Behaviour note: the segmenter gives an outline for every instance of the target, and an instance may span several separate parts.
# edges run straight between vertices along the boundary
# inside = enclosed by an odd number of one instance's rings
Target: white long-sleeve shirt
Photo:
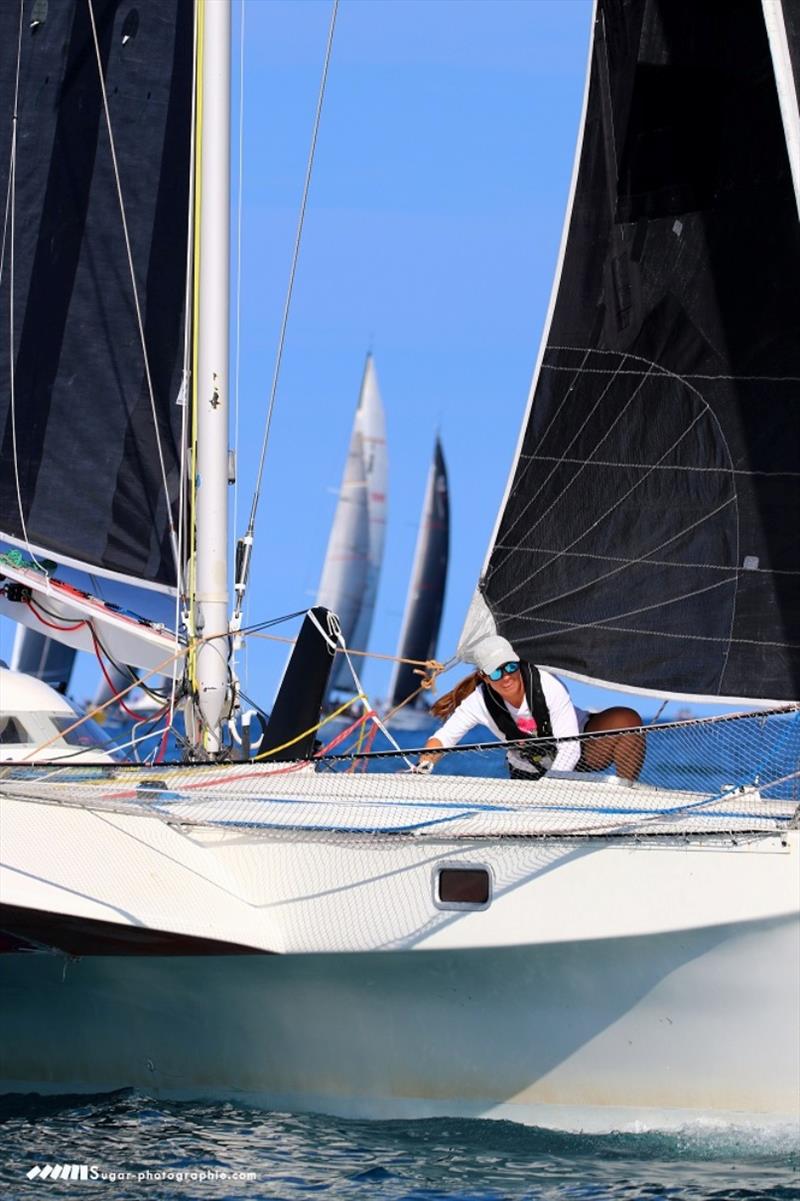
[[[491,717],[480,687],[464,699],[434,736],[445,748],[456,745],[468,731],[477,725],[486,726],[500,741],[505,741],[505,736]],[[555,676],[540,668],[541,685],[550,716],[553,738],[568,739],[579,734],[579,719],[566,688]],[[558,743],[556,756],[548,767],[560,771],[570,771],[577,765],[580,755],[580,743],[567,741]],[[518,708],[505,701],[508,711],[520,730],[520,737],[535,736],[533,719],[527,700],[523,699],[522,705]]]

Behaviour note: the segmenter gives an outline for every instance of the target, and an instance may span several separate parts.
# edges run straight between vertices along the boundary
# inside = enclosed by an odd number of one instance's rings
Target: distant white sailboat
[[[386,524],[388,468],[384,414],[373,356],[368,354],[366,360],[345,468],[325,558],[316,603],[338,614],[344,640],[349,649],[367,651],[383,557]],[[339,655],[331,671],[329,686],[331,691],[353,691],[353,680],[345,658]]]

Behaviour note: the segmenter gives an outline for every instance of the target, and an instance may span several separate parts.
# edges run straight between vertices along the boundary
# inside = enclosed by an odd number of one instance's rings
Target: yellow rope
[[[362,694],[358,694],[346,702],[314,726],[281,745],[255,756],[253,761],[259,761],[286,749],[294,745],[310,735],[315,733],[350,707],[356,701],[360,700],[367,704],[369,699]]]

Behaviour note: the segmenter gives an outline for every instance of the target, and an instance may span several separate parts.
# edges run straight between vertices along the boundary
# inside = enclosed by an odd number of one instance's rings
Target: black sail
[[[46,4],[26,1],[22,26],[14,197],[14,238],[7,218],[0,292],[0,534],[65,559],[161,587],[175,585],[176,573],[169,535],[169,511],[175,512],[180,473],[181,384],[189,193],[193,35],[193,0],[92,0],[60,0]],[[5,118],[0,125],[0,195],[8,195],[20,5],[0,5],[0,90]],[[90,7],[94,12],[156,408],[152,414],[90,20]],[[9,343],[13,304],[14,344]],[[12,361],[15,425],[12,420]]]
[[[444,602],[449,552],[449,499],[446,467],[440,442],[437,438],[427,484],[411,580],[397,653],[399,659],[428,660],[435,655]],[[400,705],[420,689],[420,679],[411,664],[397,663],[390,688],[390,707]],[[421,695],[411,704],[415,707],[425,706]]]
[[[780,700],[800,697],[800,226],[776,82],[760,1],[598,0],[583,137],[563,263],[523,441],[480,588],[498,628],[525,657],[578,676],[666,694]],[[796,39],[798,2],[783,5],[789,39]]]

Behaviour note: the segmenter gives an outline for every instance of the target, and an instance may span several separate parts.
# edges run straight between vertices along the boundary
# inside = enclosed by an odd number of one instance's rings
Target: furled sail
[[[176,567],[169,531],[179,490],[182,375],[189,197],[193,28],[193,0],[141,0],[134,6],[114,0],[61,0],[57,3],[0,5],[0,90],[5,118],[0,125],[0,194],[8,200],[5,212],[0,308],[0,536],[58,560],[133,579],[154,587],[175,587]],[[110,124],[143,330],[140,337],[109,129]],[[106,121],[91,21],[95,21],[110,121]]]
[[[429,660],[435,655],[444,602],[449,552],[449,500],[446,468],[440,440],[437,436],[427,482],[409,589],[397,652],[398,660]],[[389,690],[389,706],[394,709],[420,690],[420,678],[414,671],[413,664],[397,662]],[[424,709],[425,703],[420,694],[410,706]]]
[[[361,651],[367,650],[383,556],[386,518],[387,460],[384,415],[373,358],[370,353],[366,360],[345,471],[330,537],[316,604],[329,608],[339,616],[343,635],[348,646]],[[330,689],[350,689],[351,681],[346,661],[339,655],[331,672]]]
[[[800,697],[800,335],[800,230],[787,134],[786,96],[781,103],[762,3],[750,0],[723,9],[689,0],[598,0],[583,126],[560,269],[527,417],[472,618],[486,605],[492,622],[525,657],[576,676],[669,695],[785,700]],[[781,6],[797,69],[798,4]],[[468,621],[461,646],[475,639],[478,626]]]

